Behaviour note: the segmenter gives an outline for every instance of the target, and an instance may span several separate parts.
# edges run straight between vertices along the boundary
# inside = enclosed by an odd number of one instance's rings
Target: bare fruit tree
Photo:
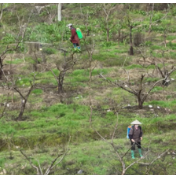
[[[148,96],[157,84],[164,80],[165,79],[167,79],[167,75],[166,77],[159,80],[153,83],[153,85],[147,86],[146,81],[144,79],[146,75],[142,73],[136,84],[135,85],[137,86],[133,86],[133,85],[130,78],[129,72],[125,70],[126,74],[127,72],[128,80],[126,81],[121,82],[116,80],[114,82],[108,79],[101,74],[100,75],[101,77],[111,84],[115,86],[119,87],[124,90],[135,96],[137,100],[138,104],[138,108],[141,109],[143,108],[143,104],[146,100]]]
[[[32,90],[33,90],[34,86],[34,80],[33,83],[31,80],[30,82],[30,86],[28,90],[26,95],[24,95],[20,89],[16,87],[14,87],[14,90],[20,95],[21,99],[21,107],[20,112],[17,118],[15,119],[18,120],[22,120],[23,115],[25,110],[26,104],[28,100],[29,96],[30,95]]]
[[[107,139],[102,135],[94,128],[93,123],[94,122],[90,121],[90,125],[91,127],[102,140],[111,146],[114,152],[116,157],[120,163],[121,167],[117,169],[115,174],[120,175],[118,174],[125,175],[126,173],[133,165],[138,164],[148,167],[149,166],[151,167],[155,161],[159,159],[170,150],[168,149],[163,152],[159,154],[156,154],[152,160],[148,162],[141,162],[142,158],[140,158],[127,164],[125,158],[126,155],[131,148],[131,147],[125,152],[121,153],[117,148],[118,148],[117,144],[114,143],[114,139],[116,134],[116,130],[117,130],[119,124],[118,123],[118,112],[117,115],[117,121],[113,129],[112,130],[110,139]],[[148,145],[148,150],[145,155],[145,157],[149,154],[150,150]],[[90,116],[92,116],[92,110],[91,108]]]
[[[114,4],[106,4],[102,3],[104,4],[98,4],[97,10],[96,14],[97,13],[99,17],[100,23],[101,28],[106,32],[106,38],[107,42],[109,41],[110,37],[110,32],[117,24],[115,20],[113,19],[116,19],[117,15],[116,15],[118,11],[117,8],[118,5]]]
[[[64,152],[60,153],[58,153],[47,168],[47,170],[46,168],[44,172],[44,167],[43,169],[39,161],[35,158],[34,159],[36,162],[37,160],[38,165],[33,164],[32,159],[25,154],[22,149],[19,149],[20,152],[25,158],[29,163],[31,167],[35,169],[37,173],[37,175],[47,175],[51,174],[51,173],[58,164],[62,162],[62,161],[68,153],[69,152],[69,148],[68,148],[70,143],[71,137],[71,135],[68,142],[68,143],[64,150],[65,150]],[[58,162],[59,157],[60,159]]]
[[[74,50],[69,57],[65,57],[64,55],[64,59],[63,59],[56,61],[56,67],[59,71],[59,74],[57,75],[52,71],[53,70],[49,68],[52,73],[57,81],[58,85],[58,94],[62,94],[63,93],[63,89],[64,79],[67,72],[72,70],[77,61],[77,58],[73,56],[77,53]]]

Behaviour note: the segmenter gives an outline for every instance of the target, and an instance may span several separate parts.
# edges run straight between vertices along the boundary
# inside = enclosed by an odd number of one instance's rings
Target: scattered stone
[[[108,109],[107,112],[110,112],[112,110]]]
[[[80,170],[76,173],[78,174],[82,174],[83,172],[84,171]]]
[[[150,105],[149,104],[149,108],[152,108],[154,106]]]
[[[158,109],[161,109],[159,108],[161,107],[157,106]]]
[[[131,106],[129,103],[128,106]]]

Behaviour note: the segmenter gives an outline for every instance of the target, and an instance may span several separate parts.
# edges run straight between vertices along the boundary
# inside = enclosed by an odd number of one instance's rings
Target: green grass
[[[118,158],[110,145],[104,141],[100,140],[91,142],[84,142],[78,145],[74,145],[71,138],[71,142],[69,146],[69,153],[67,154],[62,162],[58,164],[59,169],[55,170],[54,174],[61,175],[59,174],[69,175],[76,174],[80,169],[84,172],[81,174],[91,175],[95,174],[102,175],[118,174],[116,173],[121,174],[122,171],[120,163]],[[152,135],[144,135],[142,143],[142,147],[144,154],[150,149],[147,157],[140,162],[150,162],[154,159],[160,154],[165,151],[164,143],[168,143],[167,148],[174,150],[174,146],[171,138],[169,137],[175,135],[175,131],[171,131],[163,136],[162,134]],[[36,158],[40,163],[42,168],[50,165],[50,164],[56,156],[57,152],[61,153],[64,147],[58,146],[48,148],[48,149],[44,146],[36,145],[35,150],[23,150],[27,156],[32,156],[32,160],[33,164],[38,164]],[[15,150],[13,152],[13,157],[17,159],[15,163],[14,160],[10,160],[4,157],[10,154],[6,152],[0,152],[1,160],[0,162],[2,166],[6,163],[7,164],[13,164],[17,175],[19,173],[24,174],[26,170],[30,173],[32,173],[31,171],[26,169],[24,170],[17,166],[24,160],[24,158],[19,151]],[[127,167],[129,165],[135,160],[131,160],[130,151],[129,152],[126,151],[130,148],[130,141],[122,137],[118,139],[114,139],[114,144],[121,156],[126,152],[126,156],[123,158]],[[174,160],[170,156],[172,155],[167,155],[164,157],[162,157],[162,160],[156,160],[151,167],[152,168],[158,167],[158,164],[174,163],[167,169],[167,174],[174,174],[175,170],[174,168],[175,166]],[[129,168],[126,174],[135,174],[136,170],[144,173],[146,168],[140,165],[136,164],[131,168]],[[138,152],[136,150],[135,155],[138,160],[139,157]],[[163,169],[157,170],[158,174],[163,172]],[[145,129],[145,123],[141,126]],[[11,174],[10,170],[8,170],[8,174]],[[155,142],[160,141],[162,142]],[[107,141],[110,142],[110,140]]]
[[[41,89],[36,89],[32,90],[32,93],[38,95],[42,94],[43,92],[43,90]]]
[[[15,58],[14,60],[10,61],[5,60],[4,63],[7,64],[20,64],[24,62],[24,60],[22,59]]]
[[[157,92],[163,90],[163,88],[159,86],[156,86],[152,89],[151,94],[153,92]]]
[[[175,124],[176,120],[174,112],[175,112],[176,102],[173,97],[175,88],[175,81],[165,89],[170,93],[161,101],[156,100],[145,102],[145,106],[153,104],[155,113],[148,110],[137,110],[124,108],[128,103],[132,106],[136,105],[136,100],[133,95],[119,88],[112,86],[98,77],[99,73],[112,75],[108,80],[125,80],[128,78],[121,78],[120,69],[123,66],[133,74],[133,69],[141,70],[145,72],[149,69],[155,69],[154,64],[144,68],[135,61],[139,56],[136,51],[134,56],[128,56],[129,44],[129,30],[125,23],[121,32],[122,41],[118,44],[118,39],[114,38],[114,41],[106,42],[106,33],[101,30],[100,24],[93,11],[93,4],[89,9],[86,4],[81,6],[83,13],[91,13],[87,22],[91,37],[95,32],[95,44],[93,56],[93,63],[97,61],[101,62],[102,69],[94,69],[92,72],[92,92],[88,91],[89,71],[85,69],[69,70],[65,76],[64,84],[63,103],[53,104],[54,101],[60,102],[58,94],[54,100],[47,103],[43,98],[52,91],[53,95],[58,90],[52,85],[57,86],[57,82],[51,71],[43,71],[37,74],[36,81],[38,87],[42,87],[41,84],[45,84],[45,92],[41,88],[34,88],[28,100],[30,106],[25,109],[24,117],[27,119],[20,121],[12,121],[19,113],[20,108],[17,103],[19,95],[16,97],[14,102],[15,106],[7,110],[5,115],[1,118],[0,125],[1,132],[0,135],[1,149],[0,158],[0,173],[2,168],[7,167],[9,175],[17,174],[36,174],[34,169],[28,164],[25,169],[21,169],[21,165],[26,162],[14,146],[18,144],[28,155],[33,157],[32,162],[37,165],[37,158],[43,168],[50,164],[58,152],[64,152],[64,146],[68,141],[69,136],[71,136],[71,144],[69,147],[69,151],[62,163],[57,166],[57,170],[50,174],[59,175],[71,175],[76,174],[81,169],[85,175],[114,175],[121,174],[121,165],[113,151],[111,146],[103,141],[90,126],[90,108],[88,104],[88,95],[91,95],[92,106],[93,110],[92,119],[92,125],[104,138],[109,139],[113,133],[117,118],[116,112],[118,112],[118,124],[114,141],[120,154],[125,153],[130,146],[129,140],[126,139],[126,130],[128,125],[134,120],[138,119],[142,124],[144,135],[142,146],[145,152],[149,149],[149,156],[141,162],[150,162],[166,149],[171,149],[175,151]],[[159,20],[157,25],[152,25],[152,30],[149,35],[148,30],[150,22],[149,16],[146,16],[145,11],[137,7],[141,4],[131,4],[130,15],[134,23],[133,34],[141,30],[149,41],[145,42],[146,46],[146,53],[151,50],[149,57],[154,59],[159,63],[159,58],[163,58],[162,51],[166,51],[164,57],[168,58],[170,63],[165,62],[165,66],[169,67],[173,65],[170,61],[176,58],[176,54],[172,50],[176,50],[176,44],[169,42],[166,48],[160,44],[164,41],[162,36],[157,37],[157,33],[163,33],[168,22],[172,23],[167,30],[174,32],[175,28],[174,17],[170,16],[166,16],[165,21],[159,19],[164,16],[165,11],[157,10],[153,11],[153,22]],[[66,21],[51,24],[38,22],[46,21],[47,15],[46,11],[42,11],[38,16],[32,15],[26,33],[30,41],[35,41],[58,44],[60,44],[54,47],[62,47],[68,50],[67,56],[70,55],[72,45],[68,40],[71,32],[67,29],[65,32]],[[32,75],[25,76],[34,63],[33,58],[26,58],[25,63],[23,59],[13,59],[12,62],[14,69],[14,78],[19,77],[22,79],[17,81],[17,86],[26,93],[24,88],[29,87],[32,79]],[[170,155],[165,155],[162,160],[155,161],[149,168],[152,168],[148,174],[157,174],[153,171],[164,175],[175,174],[175,170],[176,164]],[[80,11],[80,4],[65,4],[63,13],[67,14],[65,17],[69,22],[82,27],[81,29],[86,33],[85,26],[83,26],[83,20],[77,16],[73,17],[69,15],[68,20],[67,15]],[[7,29],[15,34],[17,27],[13,25],[19,20],[8,10],[3,12],[3,20],[1,23],[3,27],[0,31],[3,37],[3,30]],[[51,46],[43,48],[43,54],[47,54],[47,61],[48,67],[54,66],[54,60],[51,54],[55,54],[60,59],[60,51]],[[143,175],[146,171],[146,167],[136,164],[128,170],[126,174],[131,175]],[[13,8],[20,18],[24,15],[30,13],[30,5],[28,9],[24,4],[16,4]],[[84,50],[79,54],[77,54],[79,63],[75,68],[85,68],[88,58],[87,54]],[[157,85],[151,92],[157,95],[162,93],[163,88]],[[11,142],[11,146],[14,159],[9,159],[9,154],[6,142]],[[129,151],[124,158],[126,167],[132,163]],[[151,85],[160,79],[151,77],[144,80]],[[26,64],[22,69],[24,76],[18,73],[20,63]],[[176,37],[167,32],[167,40],[172,41]],[[58,8],[54,5],[51,7],[46,7],[53,13]],[[5,102],[7,96],[1,96],[0,104]],[[165,113],[165,108],[170,109],[174,111],[169,114]],[[169,13],[175,15],[175,10],[172,6]],[[60,72],[56,68],[52,70],[58,76]],[[118,36],[118,30],[115,26],[114,30],[116,37]],[[12,61],[4,60],[4,63],[9,65]],[[5,46],[2,46],[0,50],[4,52]],[[107,112],[108,108],[116,110]],[[136,84],[135,80],[131,80],[132,84]],[[161,110],[156,109],[156,106],[160,106]],[[7,101],[12,101],[11,96]],[[19,50],[20,54],[26,54]],[[117,78],[113,75],[119,74]],[[160,4],[156,4],[156,9]],[[8,9],[12,9],[11,4]],[[24,20],[29,18],[24,16]],[[109,36],[111,41],[113,36]],[[136,153],[137,158],[140,156]]]
[[[139,68],[144,68],[140,65],[136,65],[132,64],[133,65],[126,66],[126,69],[130,69]]]
[[[145,104],[157,105],[165,108],[174,108],[176,105],[176,100],[168,101],[158,101],[154,100],[152,101],[151,101]]]

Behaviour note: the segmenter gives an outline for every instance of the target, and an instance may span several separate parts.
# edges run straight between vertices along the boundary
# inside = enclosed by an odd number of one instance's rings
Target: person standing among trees
[[[80,42],[80,41],[77,34],[76,30],[73,26],[72,24],[68,24],[67,26],[67,28],[68,26],[71,31],[71,35],[70,40],[73,44],[74,48],[76,48],[80,49],[80,44],[79,46]]]
[[[139,153],[141,158],[144,158],[142,154],[141,147],[142,133],[143,135],[141,126],[138,125],[142,124],[137,120],[134,121],[130,124],[134,124],[133,125],[130,130],[129,135],[129,136],[131,143],[131,155],[132,159],[135,159],[134,154],[135,149],[135,145],[137,145]]]

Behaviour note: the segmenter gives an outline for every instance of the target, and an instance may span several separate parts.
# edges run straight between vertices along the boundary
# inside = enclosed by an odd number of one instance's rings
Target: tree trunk
[[[19,114],[16,120],[22,120],[23,115],[25,108],[27,100],[24,100],[23,98],[21,105],[21,109]],[[24,101],[24,102],[23,103],[23,101]]]
[[[64,93],[63,92],[63,85],[64,77],[64,73],[61,71],[59,75],[58,86],[58,94]]]
[[[0,68],[0,80],[2,80],[2,77],[3,73],[1,69],[3,68]]]
[[[120,44],[121,32],[120,28],[118,31],[118,46]]]
[[[152,14],[150,15],[150,19],[149,30],[149,34],[151,31],[152,23],[153,13],[154,7],[154,3],[151,4],[152,8],[151,11],[152,9]]]
[[[143,105],[144,101],[143,102],[140,96],[138,96],[138,107],[139,109],[143,109]]]
[[[132,26],[130,24],[130,48],[129,55],[134,55],[133,47],[132,38]]]
[[[0,58],[0,80],[2,80],[2,79],[3,71],[2,73],[3,66],[1,56]]]
[[[61,13],[61,3],[58,3],[58,21],[61,21],[61,16],[62,18]]]
[[[167,47],[166,38],[166,31],[164,31],[164,43],[165,47]]]
[[[0,16],[0,21],[1,21],[3,14],[3,3],[1,3],[1,7]]]
[[[109,29],[107,29],[107,43],[109,40]]]

